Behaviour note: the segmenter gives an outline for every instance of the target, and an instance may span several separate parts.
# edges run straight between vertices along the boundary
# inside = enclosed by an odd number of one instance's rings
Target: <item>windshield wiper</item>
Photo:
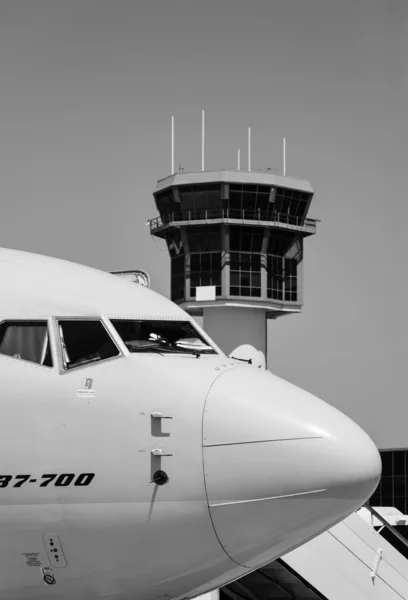
[[[249,359],[241,358],[230,356],[230,358],[236,360],[246,362],[249,364],[252,364],[252,360],[250,357]]]
[[[141,352],[155,352],[159,354],[164,355],[164,353],[174,353],[191,354],[195,356],[196,358],[200,358],[200,354],[198,351],[187,349],[180,349],[174,346],[165,346],[155,341],[137,340],[126,342],[126,346],[132,353]]]
[[[153,352],[157,353],[162,354],[162,350],[156,342],[147,342],[140,345],[140,341],[129,341],[125,343],[127,347],[131,353],[142,352]]]
[[[210,352],[215,353],[212,347],[202,342],[197,338],[182,338],[177,341],[173,344],[178,348],[187,350],[191,350],[195,352],[199,352],[201,356],[201,354]]]
[[[200,358],[201,354],[199,351],[191,349],[182,349],[176,346],[172,346],[172,347],[166,349],[170,352],[182,354],[189,354],[193,355],[197,358]]]

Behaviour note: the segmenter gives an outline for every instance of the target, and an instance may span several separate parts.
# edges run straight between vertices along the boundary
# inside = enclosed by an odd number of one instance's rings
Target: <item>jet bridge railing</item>
[[[372,523],[374,517],[383,524],[379,532],[380,533],[384,528],[391,534],[391,538],[393,537],[401,543],[406,549],[405,556],[408,556],[408,540],[402,535],[392,526],[387,522],[385,518],[381,515],[372,507],[367,503],[363,506],[372,514]],[[392,540],[388,540],[389,541],[392,545]]]

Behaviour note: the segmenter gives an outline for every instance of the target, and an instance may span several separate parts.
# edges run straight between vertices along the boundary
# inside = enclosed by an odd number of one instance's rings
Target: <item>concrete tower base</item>
[[[203,309],[203,328],[222,350],[228,355],[237,347],[243,344],[250,344],[263,353],[266,361],[267,322],[265,311],[256,308],[224,307],[209,307]]]

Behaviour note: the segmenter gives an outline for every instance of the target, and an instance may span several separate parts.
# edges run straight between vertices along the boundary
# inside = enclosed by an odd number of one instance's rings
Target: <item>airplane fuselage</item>
[[[97,598],[155,600],[192,597],[220,586],[273,559],[320,533],[358,508],[375,487],[380,473],[379,455],[370,439],[349,419],[320,400],[265,371],[231,361],[184,311],[152,291],[105,273],[45,257],[5,250],[0,251],[0,397],[2,433],[0,441],[0,598],[21,600],[51,598],[86,600]]]

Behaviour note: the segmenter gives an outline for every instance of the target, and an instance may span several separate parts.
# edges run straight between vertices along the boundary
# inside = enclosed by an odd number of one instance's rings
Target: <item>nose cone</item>
[[[246,367],[237,367],[222,374],[214,383],[208,395],[204,412],[203,449],[207,495],[214,526],[221,544],[232,559],[241,564],[252,568],[272,560],[325,530],[357,509],[370,497],[377,485],[381,472],[380,456],[370,437],[350,419],[334,408],[305,391],[265,371]]]

